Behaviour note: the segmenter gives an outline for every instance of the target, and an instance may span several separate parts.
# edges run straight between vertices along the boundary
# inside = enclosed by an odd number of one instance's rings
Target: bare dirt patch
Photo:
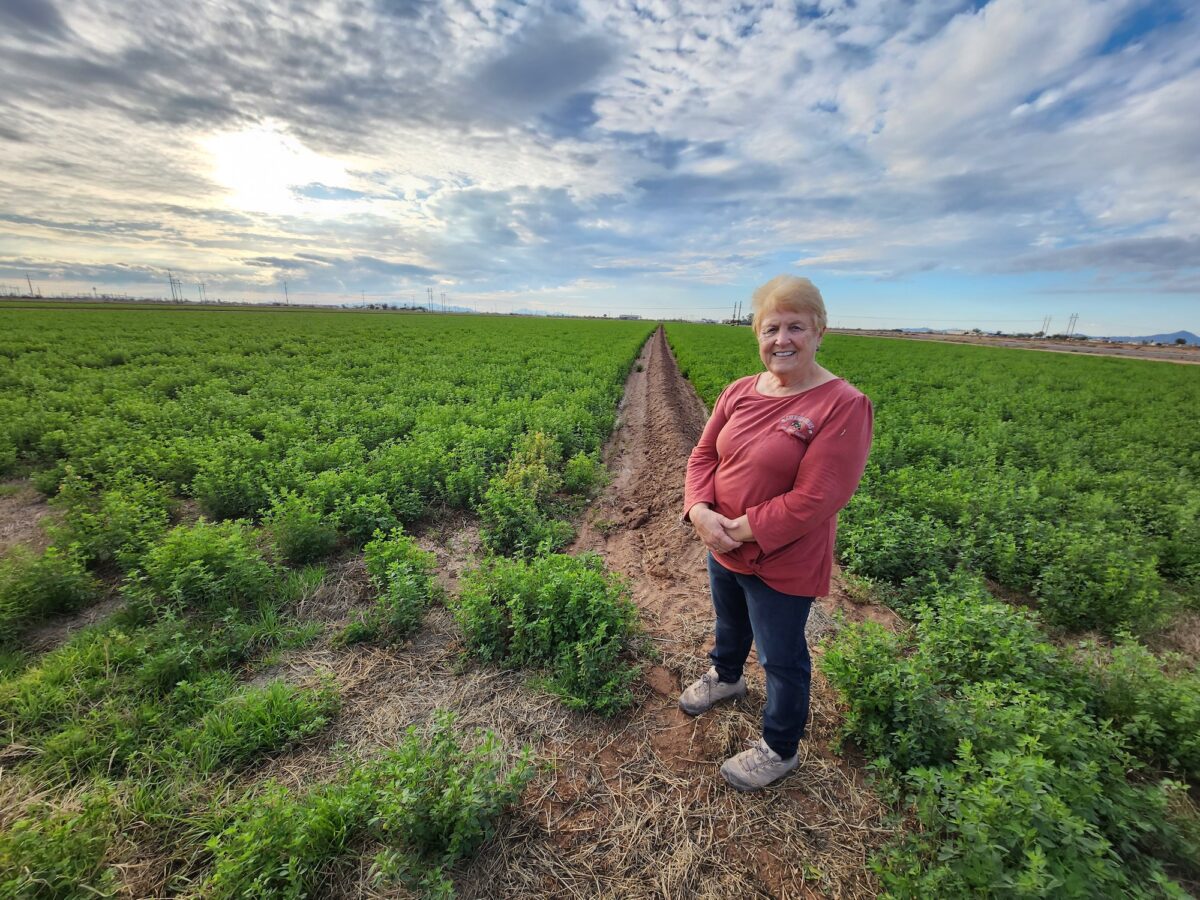
[[[50,507],[43,495],[26,480],[0,480],[0,557],[7,555],[12,548],[20,546],[35,554],[41,554],[50,545],[50,538],[44,527],[58,517],[57,512]]]

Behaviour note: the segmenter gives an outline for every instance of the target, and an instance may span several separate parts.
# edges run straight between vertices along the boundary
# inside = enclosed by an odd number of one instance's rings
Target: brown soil
[[[26,480],[0,480],[0,557],[7,555],[13,547],[22,546],[38,556],[49,546],[50,538],[43,526],[58,516],[48,504],[44,496]]]

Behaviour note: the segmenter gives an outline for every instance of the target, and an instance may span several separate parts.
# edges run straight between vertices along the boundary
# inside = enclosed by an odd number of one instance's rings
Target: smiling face
[[[815,365],[815,353],[824,330],[816,326],[814,317],[811,313],[777,309],[762,316],[758,329],[758,336],[760,356],[765,368],[784,385],[791,384],[811,374]]]

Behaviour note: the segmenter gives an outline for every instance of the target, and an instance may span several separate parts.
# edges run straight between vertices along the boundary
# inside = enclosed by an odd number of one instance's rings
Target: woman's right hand
[[[742,542],[730,537],[729,530],[735,526],[735,522],[714,511],[704,503],[697,503],[690,510],[688,516],[702,542],[708,550],[714,553],[726,554],[741,546]]]

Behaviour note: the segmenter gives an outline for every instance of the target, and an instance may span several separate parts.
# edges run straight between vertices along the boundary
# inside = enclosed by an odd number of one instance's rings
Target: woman
[[[766,676],[767,696],[761,739],[752,748],[725,761],[720,772],[738,790],[758,790],[797,767],[797,750],[808,716],[811,664],[804,630],[812,600],[829,591],[838,510],[848,502],[862,477],[871,441],[873,411],[867,396],[817,363],[815,356],[826,329],[826,311],[819,291],[809,280],[782,274],[758,288],[753,295],[753,326],[765,371],[735,381],[723,391],[688,462],[683,513],[709,551],[708,568],[716,618],[712,668],[683,692],[679,702],[683,711],[696,716],[724,699],[746,695],[743,667],[753,641]]]

